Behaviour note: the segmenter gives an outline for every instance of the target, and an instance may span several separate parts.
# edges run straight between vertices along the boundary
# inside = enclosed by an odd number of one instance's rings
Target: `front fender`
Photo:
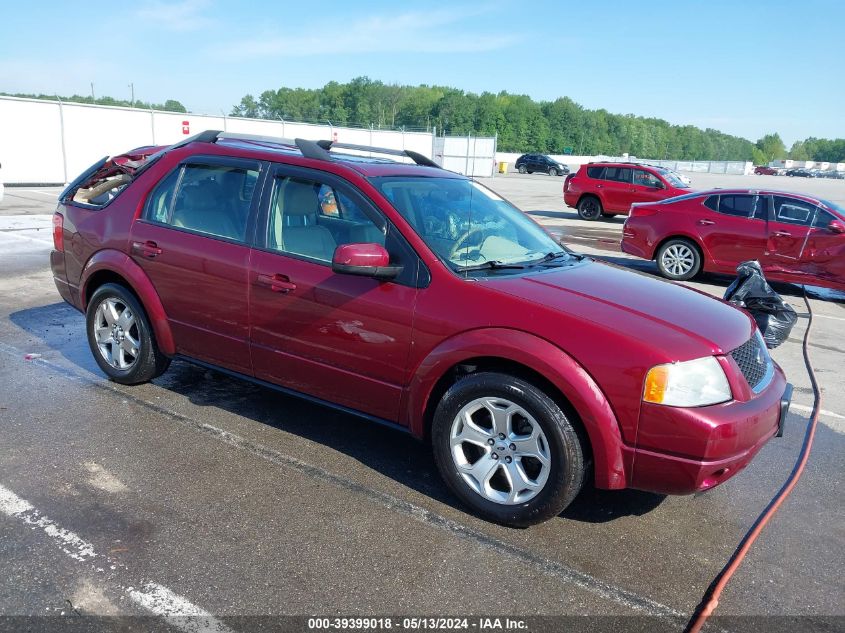
[[[176,351],[174,340],[167,316],[159,297],[149,278],[140,266],[124,253],[113,249],[105,249],[97,252],[86,263],[81,275],[80,290],[80,301],[83,311],[87,309],[88,284],[94,275],[101,271],[110,271],[123,277],[140,300],[146,312],[155,336],[158,347],[165,355],[173,355]]]
[[[521,364],[544,376],[559,389],[580,416],[591,443],[594,461],[596,486],[605,489],[618,489],[627,487],[626,466],[620,429],[616,417],[602,391],[589,374],[571,357],[550,342],[525,332],[503,328],[486,328],[461,333],[441,343],[420,363],[408,387],[407,406],[402,409],[408,417],[405,422],[416,437],[425,436],[425,411],[435,385],[454,365],[473,358],[482,357],[500,358]]]

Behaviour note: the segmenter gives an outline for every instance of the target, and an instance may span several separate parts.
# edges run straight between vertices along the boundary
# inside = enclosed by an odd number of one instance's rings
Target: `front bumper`
[[[633,466],[629,481],[629,487],[666,494],[689,494],[709,489],[724,482],[745,468],[769,439],[782,436],[792,393],[792,386],[786,381],[782,371],[776,366],[775,376],[765,390],[747,402],[734,401],[720,405],[690,409],[666,407],[644,403],[640,421],[637,447],[632,449],[630,457]]]

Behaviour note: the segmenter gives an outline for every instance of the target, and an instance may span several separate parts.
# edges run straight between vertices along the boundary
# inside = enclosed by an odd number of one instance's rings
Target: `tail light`
[[[570,188],[570,184],[572,179],[574,176],[574,174],[568,174],[564,182],[563,192],[569,192]]]
[[[634,203],[631,207],[629,213],[629,217],[637,216],[638,217],[649,216],[657,214],[658,210],[652,207],[644,206]]]
[[[54,213],[52,222],[53,228],[54,249],[62,253],[64,251],[63,220],[63,215],[59,212]]]

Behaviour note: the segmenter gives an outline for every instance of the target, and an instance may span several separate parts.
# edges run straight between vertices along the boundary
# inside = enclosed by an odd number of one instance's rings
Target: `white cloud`
[[[487,11],[483,9],[450,10],[416,11],[387,16],[376,15],[350,22],[326,21],[301,27],[296,34],[252,36],[215,47],[213,54],[219,57],[239,59],[253,59],[257,57],[299,57],[319,55],[375,53],[469,53],[493,51],[512,45],[521,38],[513,34],[491,33],[478,33],[468,29],[456,29],[452,27]]]
[[[168,2],[160,0],[154,0],[145,3],[133,12],[136,18],[153,26],[172,31],[192,31],[202,29],[213,25],[214,21],[203,13],[209,4],[208,0],[185,0],[173,2]]]

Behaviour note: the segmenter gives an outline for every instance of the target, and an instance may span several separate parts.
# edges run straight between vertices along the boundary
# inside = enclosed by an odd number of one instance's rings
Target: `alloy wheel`
[[[94,337],[99,351],[102,357],[111,367],[123,371],[131,369],[137,361],[140,355],[140,334],[135,316],[129,306],[116,297],[106,297],[97,308],[93,323]]]
[[[689,246],[682,244],[673,244],[665,249],[661,257],[661,262],[664,269],[669,273],[674,276],[680,277],[688,273],[693,267],[695,263],[695,255]]]
[[[538,495],[548,480],[551,463],[549,444],[545,434],[535,418],[521,406],[507,399],[496,397],[477,398],[464,406],[455,417],[450,429],[450,446],[452,459],[459,475],[470,488],[486,500],[503,505],[513,505],[525,503]]]

